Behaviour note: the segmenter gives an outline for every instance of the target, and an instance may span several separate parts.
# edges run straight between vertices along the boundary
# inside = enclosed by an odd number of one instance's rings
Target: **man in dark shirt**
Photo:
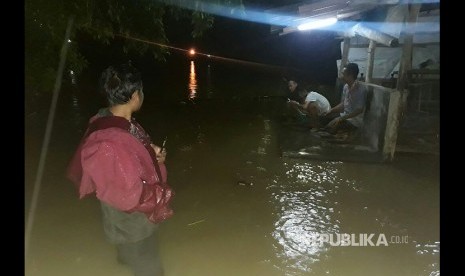
[[[288,88],[289,92],[287,94],[286,112],[287,116],[293,117],[293,121],[301,122],[302,123],[306,121],[306,114],[301,110],[300,105],[304,103],[304,98],[302,97],[300,92],[303,90],[303,87],[297,82],[295,78],[288,79]]]
[[[302,103],[302,99],[299,94],[298,92],[300,88],[299,84],[298,83],[295,79],[290,79],[288,82],[288,87],[289,91],[288,94],[288,98],[289,100],[299,102],[297,103]]]

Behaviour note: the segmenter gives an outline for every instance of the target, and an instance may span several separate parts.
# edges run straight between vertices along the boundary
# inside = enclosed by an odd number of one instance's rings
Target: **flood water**
[[[277,73],[260,68],[186,59],[143,69],[145,103],[137,119],[158,143],[167,137],[167,165],[170,185],[177,191],[173,203],[175,216],[161,224],[159,233],[160,249],[166,276],[307,275],[398,275],[439,275],[439,159],[426,155],[398,155],[392,164],[377,164],[317,161],[280,158],[277,140],[277,127],[284,101],[276,96],[283,94],[285,87]],[[68,276],[93,275],[130,276],[132,271],[116,262],[116,249],[105,241],[98,202],[93,196],[79,201],[74,185],[63,176],[66,166],[82,134],[88,119],[102,104],[90,77],[85,84],[64,88],[61,92],[31,237],[29,255],[25,262],[26,276]],[[27,218],[49,104],[48,99],[41,99],[26,107],[25,168],[25,209]],[[336,246],[328,243],[316,244],[311,240],[321,234],[374,234],[373,243],[382,233],[388,239],[388,246]],[[248,185],[239,185],[240,180]]]

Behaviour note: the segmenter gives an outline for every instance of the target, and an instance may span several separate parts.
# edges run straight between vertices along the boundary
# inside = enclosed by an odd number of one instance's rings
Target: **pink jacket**
[[[115,208],[127,212],[132,212],[136,211],[145,213],[152,222],[158,223],[172,216],[174,211],[168,205],[174,193],[167,183],[167,173],[165,165],[156,161],[154,150],[149,146],[150,142],[143,139],[149,139],[148,135],[139,139],[132,135],[128,130],[131,125],[128,121],[121,117],[109,116],[110,117],[92,118],[89,127],[68,168],[67,175],[78,187],[80,199],[95,192],[97,198]],[[93,127],[92,123],[100,120],[101,125]],[[158,165],[161,176],[157,173],[156,166]],[[146,132],[136,123],[144,134]]]

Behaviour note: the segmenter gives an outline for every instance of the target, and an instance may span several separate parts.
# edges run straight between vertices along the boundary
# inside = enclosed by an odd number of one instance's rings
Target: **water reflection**
[[[211,66],[212,65],[208,64],[207,69],[206,80],[206,84],[207,98],[211,98],[213,93],[212,77],[211,70]]]
[[[405,167],[373,166],[335,162],[319,162],[307,160],[286,160],[278,157],[278,144],[274,116],[280,112],[279,105],[271,101],[261,101],[258,106],[256,101],[241,101],[237,105],[226,102],[226,108],[217,108],[216,101],[207,101],[196,104],[163,109],[145,109],[147,118],[166,117],[173,152],[170,170],[178,186],[180,198],[176,200],[179,211],[176,218],[165,225],[161,238],[166,241],[163,253],[169,270],[174,275],[205,275],[205,263],[213,264],[210,275],[404,275],[439,275],[440,243],[435,241],[435,226],[425,223],[436,220],[425,218],[430,213],[419,210],[434,210],[427,204],[437,204],[428,200],[437,194],[433,181],[420,174],[411,174]],[[110,269],[120,269],[114,260],[114,253],[101,241],[99,218],[89,204],[82,202],[88,208],[73,218],[73,208],[52,208],[61,211],[48,213],[50,208],[44,208],[41,213],[45,219],[34,241],[36,262],[29,269],[43,270],[33,275],[62,275],[76,257],[84,256],[90,247],[75,245],[73,239],[63,240],[67,235],[48,235],[49,221],[57,216],[88,222],[90,217],[95,219],[78,230],[85,233],[84,238],[91,242],[90,253],[108,257],[106,261],[94,264],[83,259],[75,273],[82,275],[94,275],[107,269],[109,275],[120,275]],[[80,114],[94,115],[96,105],[88,105],[95,99],[93,93],[88,99],[87,91],[66,93],[66,104],[59,115],[54,133],[72,134],[76,141],[65,136],[58,136],[57,145],[68,151],[61,155],[59,150],[50,152],[50,167],[57,168],[69,160],[64,158],[74,150],[81,135],[76,135],[70,128],[84,130],[89,117]],[[415,236],[418,231],[423,238],[415,245],[380,248],[354,248],[332,247],[326,242],[321,246],[313,241],[318,234],[353,233],[389,233]],[[201,83],[201,97],[209,94],[214,83],[215,93],[233,95],[238,89],[223,82],[228,79],[221,67],[206,67],[202,63],[190,61],[189,80],[179,84],[184,98],[197,99],[198,79]],[[57,204],[76,202],[74,190],[56,182],[65,181],[52,170],[48,176],[50,187],[66,187],[66,191],[45,188],[44,203],[60,200]],[[242,81],[243,91],[266,91],[271,81],[261,87]],[[30,144],[39,150],[40,145],[33,144],[42,133],[39,129],[27,136]],[[234,176],[236,172],[237,179],[254,185],[238,188]],[[52,248],[63,248],[63,242],[71,242],[64,255]],[[412,198],[411,204],[398,198],[402,194]],[[187,62],[183,60],[179,69],[187,73]],[[207,221],[192,227],[186,225],[203,219]],[[77,127],[69,123],[70,119],[83,122]],[[58,227],[55,232],[66,233],[66,228]],[[425,222],[424,232],[416,229]],[[45,122],[47,108],[42,113]],[[201,251],[205,254],[188,254]],[[89,273],[81,270],[90,267]],[[420,219],[414,218],[418,211]],[[72,221],[62,225],[73,225]],[[181,240],[172,237],[186,237]],[[187,265],[179,266],[180,261]]]
[[[189,81],[189,85],[188,85],[190,93],[189,94],[189,99],[193,100],[194,99],[196,98],[197,88],[197,81],[195,68],[195,64],[193,60],[192,60],[190,64],[190,70]]]
[[[82,114],[79,99],[76,92],[74,90],[71,96],[72,98],[72,106],[71,110],[74,118],[73,117],[73,122],[74,122],[76,126],[80,126],[80,125],[82,122]]]
[[[329,245],[316,243],[319,234],[330,234],[339,232],[339,221],[332,216],[337,203],[330,198],[339,187],[336,183],[341,183],[337,176],[337,162],[328,162],[323,166],[301,163],[284,163],[286,170],[284,177],[277,175],[273,181],[273,187],[272,200],[276,207],[277,220],[272,235],[276,241],[276,254],[282,261],[281,269],[284,270],[285,275],[299,275],[303,272],[310,272],[313,264],[323,258],[322,254],[329,250]]]
[[[261,141],[258,146],[257,150],[257,154],[260,155],[266,155],[267,153],[267,147],[269,147],[271,139],[271,135],[270,131],[271,129],[270,122],[272,122],[268,119],[264,119],[263,121],[264,125],[264,133],[262,138],[261,136]]]
[[[83,109],[82,106],[83,105],[80,92],[77,87],[76,84],[76,79],[74,78],[73,80],[74,82],[71,88],[71,107],[68,111],[72,113],[71,116],[73,117],[73,121],[75,125],[77,132],[81,134],[83,131],[83,126],[87,123],[87,119]]]
[[[424,269],[425,275],[436,276],[440,275],[440,266],[438,257],[440,253],[440,242],[438,241],[433,242],[431,241],[425,243],[421,243],[416,241],[412,241],[415,245],[416,254],[424,258],[428,258],[427,262],[429,263],[428,268]]]

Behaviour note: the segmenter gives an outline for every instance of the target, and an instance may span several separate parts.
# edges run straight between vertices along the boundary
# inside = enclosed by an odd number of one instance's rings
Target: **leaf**
[[[48,92],[52,90],[57,66],[59,62],[59,55],[63,41],[68,19],[71,14],[75,16],[73,36],[73,43],[69,50],[67,66],[78,74],[84,70],[88,64],[86,57],[79,52],[79,41],[75,41],[75,33],[79,32],[87,35],[97,42],[107,45],[113,43],[116,34],[121,33],[133,37],[163,43],[167,42],[164,23],[164,17],[167,13],[176,18],[191,18],[192,37],[196,38],[201,36],[215,23],[212,16],[203,12],[205,6],[202,1],[182,0],[176,0],[160,2],[151,0],[75,0],[71,1],[55,0],[26,0],[25,5],[25,81],[27,87],[34,87]],[[165,48],[134,41],[123,43],[121,52],[125,53],[134,52],[140,55],[150,52],[155,59],[162,61],[170,52]],[[241,0],[205,0],[205,3],[222,4],[238,9],[243,6]],[[178,7],[187,6],[195,8],[193,12]],[[168,2],[179,5],[167,5]]]

